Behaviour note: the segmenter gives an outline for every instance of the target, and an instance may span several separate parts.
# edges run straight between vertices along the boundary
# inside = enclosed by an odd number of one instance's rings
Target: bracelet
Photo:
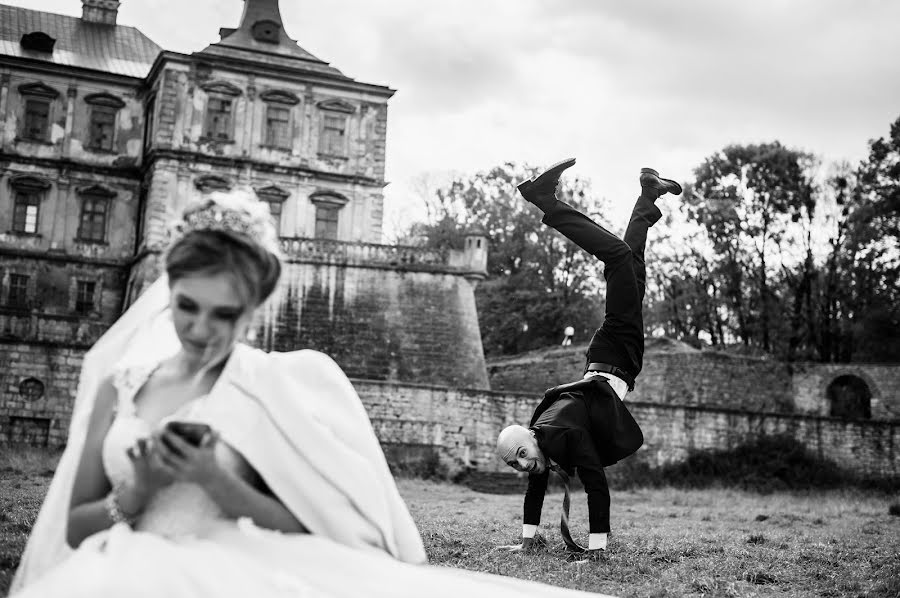
[[[122,487],[121,485],[116,485],[107,495],[103,502],[107,513],[113,523],[115,524],[123,522],[131,526],[135,523],[136,515],[128,515],[123,512],[119,504],[119,493]]]

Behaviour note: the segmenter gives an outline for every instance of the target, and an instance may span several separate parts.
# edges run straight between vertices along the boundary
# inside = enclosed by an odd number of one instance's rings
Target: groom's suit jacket
[[[609,532],[609,492],[603,468],[613,464],[636,451],[643,444],[643,436],[639,427],[621,400],[604,377],[597,376],[588,379],[555,387],[547,391],[531,418],[530,426],[544,455],[572,475],[576,470],[588,496],[590,532]],[[524,505],[524,524],[538,524],[550,472],[540,474],[530,474]]]

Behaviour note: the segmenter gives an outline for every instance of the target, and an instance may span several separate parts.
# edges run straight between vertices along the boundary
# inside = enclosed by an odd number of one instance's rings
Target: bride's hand
[[[208,432],[202,439],[199,445],[194,446],[179,435],[166,427],[154,434],[154,449],[159,455],[160,460],[172,477],[177,480],[197,483],[202,486],[214,483],[223,472],[215,457],[215,449],[219,439],[218,433],[214,431]]]
[[[160,488],[169,485],[173,478],[163,465],[153,450],[151,439],[141,438],[135,445],[126,450],[126,454],[130,460],[134,469],[134,482],[123,489],[119,497],[121,509],[129,514],[135,514],[141,511],[151,496]]]

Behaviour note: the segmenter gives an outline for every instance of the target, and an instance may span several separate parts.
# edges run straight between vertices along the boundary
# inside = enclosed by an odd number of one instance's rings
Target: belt
[[[635,378],[622,369],[616,366],[604,363],[593,362],[588,364],[586,372],[599,372],[608,373],[618,377],[625,381],[630,392],[634,390]]]

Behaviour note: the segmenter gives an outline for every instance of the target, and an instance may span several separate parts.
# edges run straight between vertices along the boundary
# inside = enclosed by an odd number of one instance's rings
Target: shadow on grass
[[[627,459],[606,471],[612,485],[617,488],[652,487],[672,486],[682,488],[728,487],[764,493],[786,490],[831,489],[852,487],[885,492],[900,491],[900,478],[866,478],[829,460],[811,454],[800,442],[789,436],[763,436],[753,442],[740,445],[730,450],[713,450],[695,451],[682,462],[653,468],[638,459]]]

